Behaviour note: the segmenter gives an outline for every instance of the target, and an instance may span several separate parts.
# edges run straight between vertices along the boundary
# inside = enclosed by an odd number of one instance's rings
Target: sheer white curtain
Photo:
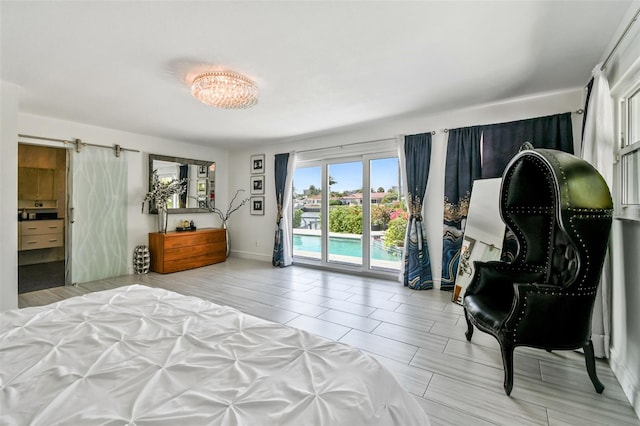
[[[402,194],[400,194],[404,200],[408,200],[409,195],[406,183],[407,182],[406,169],[406,160],[404,148],[404,135],[398,135],[396,138],[396,146],[399,163],[399,167],[401,175],[402,189]],[[403,260],[400,264],[400,270],[398,276],[398,281],[403,283],[405,272],[405,263]],[[405,246],[403,246],[403,250],[402,255],[404,260],[404,254]]]
[[[613,187],[614,137],[613,106],[608,81],[601,68],[603,64],[597,64],[592,73],[594,79],[591,93],[588,104],[582,147],[582,157],[596,168],[604,178],[611,191]],[[595,356],[609,358],[610,330],[611,265],[609,249],[605,258],[601,281],[595,303],[592,321],[592,338]]]
[[[296,151],[289,152],[289,158],[287,166],[287,172],[283,202],[283,215],[282,219],[283,241],[283,248],[284,266],[288,266],[292,264],[293,259],[292,246],[292,214],[291,210],[292,202],[293,178],[295,169],[296,157]]]

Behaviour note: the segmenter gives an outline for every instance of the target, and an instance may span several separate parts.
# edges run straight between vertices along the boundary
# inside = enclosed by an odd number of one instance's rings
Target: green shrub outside
[[[329,214],[329,228],[330,232],[341,233],[362,234],[362,206],[331,206]]]
[[[390,222],[385,234],[385,246],[389,248],[392,247],[403,247],[406,233],[406,229],[408,221],[402,214]]]
[[[336,233],[344,233],[362,235],[363,231],[362,227],[363,217],[362,206],[344,205],[332,205],[329,210],[329,231]],[[389,217],[392,212],[392,208],[382,205],[378,206],[372,206],[372,223],[375,224],[387,225],[384,243],[386,248],[397,247],[403,247],[404,243],[407,223],[408,221],[405,214],[399,216],[394,219],[389,221]],[[295,209],[293,216],[293,227],[298,229],[301,225],[302,219],[302,209]]]

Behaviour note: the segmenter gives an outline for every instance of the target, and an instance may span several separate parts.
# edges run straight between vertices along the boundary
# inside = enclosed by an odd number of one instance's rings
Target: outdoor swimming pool
[[[345,256],[350,256],[359,258],[362,257],[362,244],[361,239],[330,236],[329,246],[330,254]],[[295,255],[297,251],[315,253],[319,256],[321,252],[321,237],[318,235],[299,235],[293,234],[293,250]],[[375,260],[394,261],[399,262],[401,258],[376,245],[372,245],[371,250],[371,258]]]

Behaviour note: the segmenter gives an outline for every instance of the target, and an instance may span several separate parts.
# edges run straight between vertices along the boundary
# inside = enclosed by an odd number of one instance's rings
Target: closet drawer
[[[63,246],[64,242],[64,238],[62,232],[55,234],[31,235],[23,235],[21,238],[21,244],[20,249],[23,250],[41,249],[44,248],[59,247]]]
[[[49,220],[27,221],[20,222],[21,230],[23,236],[30,235],[52,234],[63,233],[63,219],[57,219],[55,220]]]

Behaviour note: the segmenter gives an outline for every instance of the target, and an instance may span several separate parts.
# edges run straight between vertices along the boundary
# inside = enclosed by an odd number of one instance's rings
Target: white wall
[[[18,86],[0,81],[0,180],[1,184],[0,223],[0,247],[0,311],[17,308],[17,284],[18,280],[17,257],[17,159],[17,146],[16,142],[19,90]]]
[[[614,218],[612,230],[612,242],[611,253],[612,263],[611,350],[610,366],[640,418],[640,308],[640,265],[638,261],[640,250],[640,222]],[[605,70],[614,98],[621,96],[640,80],[640,23],[636,22],[612,58]],[[618,30],[619,35],[635,13],[640,7],[640,1],[635,1],[629,9],[629,12]],[[618,35],[611,40],[610,46],[615,45]],[[616,185],[613,192],[614,198],[618,193],[619,189]]]
[[[416,114],[412,116],[388,120],[363,127],[326,136],[258,147],[229,153],[229,168],[234,171],[229,176],[230,194],[235,188],[249,190],[249,157],[254,154],[266,154],[266,216],[250,216],[248,208],[238,213],[230,225],[230,231],[233,255],[266,261],[270,260],[274,237],[276,208],[274,182],[274,154],[309,149],[391,138],[401,134],[412,134],[436,130],[433,140],[431,164],[426,200],[428,207],[425,221],[434,278],[438,287],[441,273],[444,184],[444,165],[446,157],[447,134],[442,129],[504,122],[578,110],[583,106],[583,89],[549,94],[435,114]],[[576,141],[580,136],[582,115],[574,114],[574,137]]]
[[[128,193],[127,230],[128,234],[127,253],[132,253],[136,245],[148,244],[148,233],[157,231],[156,215],[141,213],[141,202],[148,189],[148,153],[197,159],[216,161],[216,202],[225,203],[227,195],[228,155],[227,150],[191,144],[178,141],[131,133],[45,117],[21,113],[18,118],[18,133],[54,138],[67,139],[79,138],[85,142],[110,146],[118,144],[125,148],[140,150],[139,153],[123,152],[122,157],[128,164]],[[174,228],[179,220],[192,218],[198,227],[218,227],[220,222],[214,214],[169,214],[169,229]],[[59,143],[52,146],[61,146]]]
[[[612,236],[613,246],[611,251],[613,276],[611,317],[611,356],[610,365],[617,378],[639,417],[640,417],[640,308],[640,264],[637,259],[640,252],[640,222],[613,219]]]
[[[135,245],[148,244],[148,233],[157,231],[156,215],[141,214],[141,202],[148,189],[148,153],[216,161],[216,201],[223,204],[227,203],[228,169],[228,150],[203,146],[137,134],[18,112],[17,103],[17,89],[4,91],[6,86],[3,82],[2,89],[2,193],[3,202],[2,207],[2,256],[0,260],[1,270],[2,310],[17,307],[17,133],[67,140],[77,138],[89,143],[111,146],[117,144],[125,148],[140,150],[140,153],[122,152],[122,160],[128,163],[127,255],[132,258]],[[213,214],[196,213],[169,215],[169,228],[175,227],[178,221],[184,219],[193,219],[198,227],[220,227],[220,220]],[[59,147],[63,144],[40,142],[40,144]],[[20,141],[32,143],[39,142],[25,138]],[[15,93],[14,107],[10,109],[13,93]],[[127,265],[132,264],[127,258]],[[5,103],[9,104],[5,111]]]

